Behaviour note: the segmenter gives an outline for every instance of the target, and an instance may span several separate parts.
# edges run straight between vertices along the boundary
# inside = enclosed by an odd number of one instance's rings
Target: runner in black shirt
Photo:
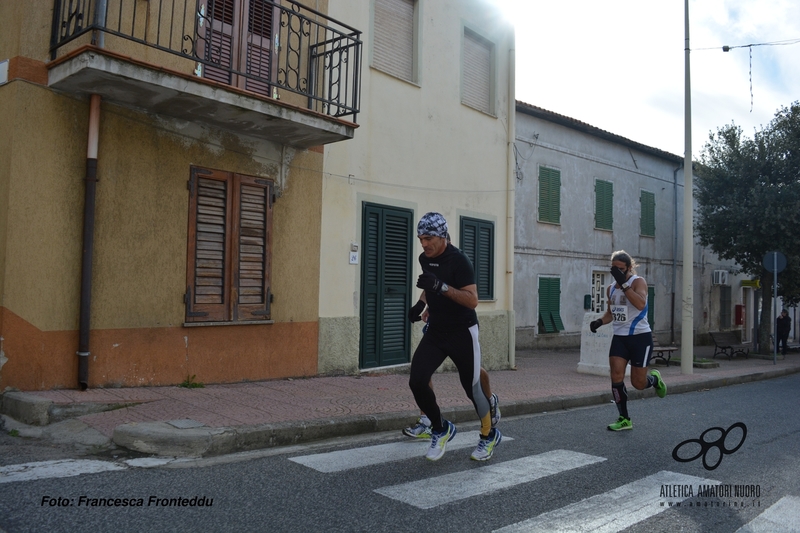
[[[429,384],[433,374],[448,356],[458,369],[461,384],[474,406],[481,422],[481,435],[478,446],[470,457],[475,460],[489,460],[502,437],[498,429],[491,427],[490,405],[481,387],[479,376],[481,357],[478,339],[478,322],[475,310],[478,302],[474,271],[471,263],[463,253],[446,240],[448,228],[445,218],[440,213],[427,213],[420,220],[416,231],[424,252],[419,257],[422,272],[416,285],[425,291],[425,302],[420,301],[413,307],[421,314],[426,302],[430,310],[429,327],[413,356],[409,384],[419,408],[428,416],[432,425],[431,445],[425,457],[434,462],[443,456],[447,444],[456,434],[455,424],[443,419],[434,393]]]

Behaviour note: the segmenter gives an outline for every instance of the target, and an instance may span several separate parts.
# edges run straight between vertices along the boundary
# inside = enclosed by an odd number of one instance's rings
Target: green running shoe
[[[632,429],[632,424],[631,419],[620,416],[616,422],[608,425],[608,429],[612,431],[617,431],[628,430]]]
[[[648,373],[656,378],[656,382],[654,385],[655,391],[659,398],[664,398],[667,394],[667,387],[660,374],[658,370],[653,369]]]

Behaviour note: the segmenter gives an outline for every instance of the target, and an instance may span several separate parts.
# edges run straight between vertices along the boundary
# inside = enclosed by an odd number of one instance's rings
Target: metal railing
[[[182,67],[198,76],[274,98],[284,97],[286,90],[300,97],[287,96],[290,101],[300,100],[308,109],[334,117],[351,117],[354,123],[359,112],[362,44],[360,31],[294,1],[250,0],[55,0],[50,47],[51,59],[56,59],[69,43],[85,41],[112,50],[105,36],[113,36],[193,61]],[[123,49],[126,55],[139,59],[145,55],[129,47]]]

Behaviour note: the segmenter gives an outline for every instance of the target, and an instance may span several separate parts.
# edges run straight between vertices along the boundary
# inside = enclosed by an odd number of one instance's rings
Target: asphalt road
[[[432,464],[423,458],[426,445],[391,433],[198,460],[151,464],[121,462],[132,457],[84,456],[76,459],[98,459],[121,469],[71,477],[0,481],[0,527],[9,533],[32,531],[154,531],[397,532],[427,530],[460,532],[483,531],[620,531],[652,533],[662,531],[735,532],[752,521],[769,517],[774,504],[800,518],[800,373],[787,377],[692,393],[634,401],[628,405],[635,429],[614,434],[604,428],[618,416],[613,405],[503,419],[499,425],[506,437],[488,463],[469,461],[477,425],[461,424],[464,447],[451,446],[441,461]],[[704,468],[702,458],[687,462],[675,461],[672,451],[685,440],[697,439],[712,426],[727,429],[738,423],[745,425],[732,428],[721,444],[732,453],[720,454],[718,446],[708,445],[706,461],[714,470]],[[679,457],[686,458],[701,451],[698,443],[683,446]],[[706,432],[707,444],[723,437],[721,430]],[[699,494],[700,487],[715,486],[715,494]],[[99,505],[104,498],[118,501],[116,506]]]

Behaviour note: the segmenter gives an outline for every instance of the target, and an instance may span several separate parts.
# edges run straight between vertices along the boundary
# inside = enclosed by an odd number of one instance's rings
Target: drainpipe
[[[673,205],[674,211],[673,215],[674,221],[673,244],[672,255],[672,279],[671,302],[670,344],[675,344],[675,303],[677,259],[678,227],[678,211],[677,188],[677,173],[683,166],[682,164],[673,171]]]
[[[506,248],[507,252],[506,263],[506,298],[508,310],[508,343],[510,368],[516,368],[515,357],[516,344],[515,339],[514,286],[514,248],[515,238],[514,231],[516,172],[516,166],[514,149],[516,136],[515,127],[516,102],[515,97],[515,51],[514,44],[515,40],[512,27],[511,46],[509,51],[508,66],[509,71],[508,82],[508,104],[507,135],[508,139],[507,158],[507,191]]]
[[[86,390],[88,386],[88,372],[90,325],[92,273],[93,241],[96,197],[98,144],[99,134],[101,96],[92,93],[90,101],[89,124],[86,169],[83,235],[79,327],[79,345],[77,354],[79,359],[78,382],[81,390]]]

